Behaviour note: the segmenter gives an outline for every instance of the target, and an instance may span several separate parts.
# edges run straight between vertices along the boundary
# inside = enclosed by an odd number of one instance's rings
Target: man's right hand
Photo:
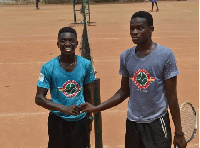
[[[64,107],[62,112],[66,113],[68,115],[74,115],[75,116],[80,114],[81,107],[80,107],[76,105],[72,105],[70,106],[66,106]]]
[[[181,136],[174,135],[174,139],[173,144],[174,144],[174,148],[177,148],[178,145],[178,148],[186,148],[187,144],[186,140],[184,136],[185,135]]]
[[[87,102],[85,103],[80,105],[82,113],[83,112],[90,112],[91,114],[91,112],[95,113],[95,106]]]

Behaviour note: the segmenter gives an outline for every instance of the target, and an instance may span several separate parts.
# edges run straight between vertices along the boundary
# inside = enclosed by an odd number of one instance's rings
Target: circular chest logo
[[[149,86],[151,82],[155,81],[155,78],[151,77],[150,76],[150,75],[147,71],[143,69],[140,69],[136,71],[133,77],[130,78],[134,81],[134,82],[136,86],[140,89],[145,89]]]
[[[72,97],[76,96],[81,89],[81,86],[80,88],[77,82],[73,80],[70,80],[64,83],[62,88],[58,88],[59,90],[63,92],[63,94],[67,97]]]

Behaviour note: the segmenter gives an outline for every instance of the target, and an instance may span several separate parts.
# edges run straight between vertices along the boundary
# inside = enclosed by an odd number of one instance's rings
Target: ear
[[[59,43],[57,41],[57,45],[59,49]]]
[[[76,39],[75,48],[75,50],[78,46],[78,41]]]
[[[154,26],[151,26],[149,27],[151,34],[154,30]]]

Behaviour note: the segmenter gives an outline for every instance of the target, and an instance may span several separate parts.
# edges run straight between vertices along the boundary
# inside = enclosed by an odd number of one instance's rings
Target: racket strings
[[[184,104],[181,108],[181,120],[182,128],[184,129],[182,129],[185,134],[186,141],[189,141],[193,135],[195,127],[195,113],[192,108],[190,104]]]

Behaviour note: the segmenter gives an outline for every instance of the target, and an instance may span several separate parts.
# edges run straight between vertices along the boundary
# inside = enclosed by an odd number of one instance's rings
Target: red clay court
[[[36,105],[34,101],[36,90],[36,84],[42,64],[57,56],[60,52],[56,45],[58,31],[61,27],[68,26],[74,21],[72,4],[64,5],[46,5],[40,4],[40,10],[35,10],[35,5],[0,5],[0,82],[0,91],[1,95],[0,104],[0,148],[46,148],[48,140],[47,127],[47,123],[48,111]],[[154,18],[154,22],[155,30],[153,34],[153,41],[159,44],[169,47],[174,51],[177,61],[179,70],[181,74],[178,77],[178,92],[179,104],[186,100],[193,103],[199,116],[199,0],[189,0],[187,1],[158,1],[160,12],[151,12]],[[116,92],[120,85],[121,76],[118,74],[119,68],[119,57],[122,51],[133,46],[129,33],[129,22],[133,13],[140,10],[149,11],[151,8],[151,2],[127,3],[94,3],[90,5],[91,17],[91,22],[96,22],[94,26],[89,26],[91,45],[95,68],[97,72],[97,77],[101,79],[101,100],[104,101],[111,97]],[[120,105],[109,110],[102,112],[103,140],[104,148],[124,148],[125,123],[127,108],[127,100]],[[199,148],[199,135],[197,131],[195,138],[188,144],[188,148]],[[83,25],[78,25],[74,27],[77,31],[80,44]],[[92,148],[94,148],[94,133],[92,130],[91,140],[92,144]],[[76,21],[82,21],[82,16],[78,13]],[[76,54],[80,54],[78,50]]]

